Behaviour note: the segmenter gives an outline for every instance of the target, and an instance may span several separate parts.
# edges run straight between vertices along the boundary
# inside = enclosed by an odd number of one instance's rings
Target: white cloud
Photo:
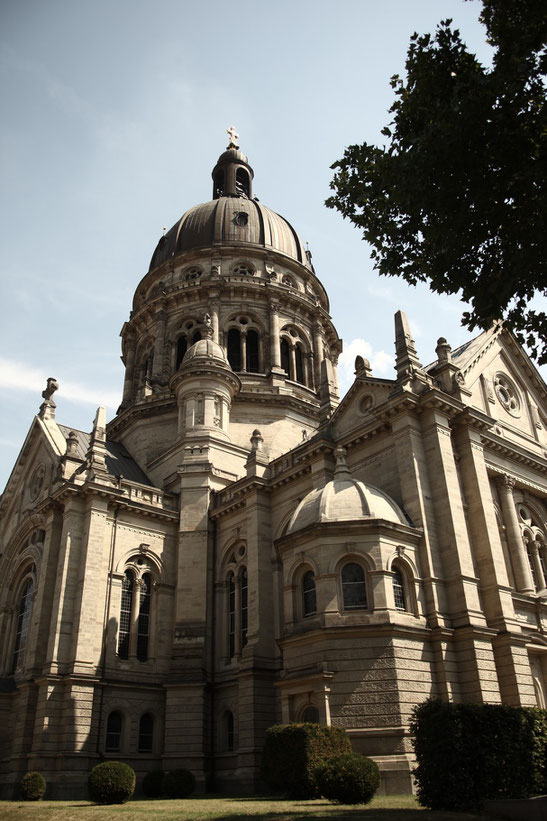
[[[365,340],[360,338],[355,338],[349,344],[344,345],[344,349],[339,358],[338,369],[341,397],[345,394],[354,381],[355,359],[358,355],[369,360],[372,370],[372,376],[393,378],[392,370],[394,363],[394,357],[382,350],[378,351],[374,351],[371,344]]]
[[[22,363],[0,358],[0,382],[5,390],[31,392],[36,393],[38,403],[40,402],[41,394],[45,387],[49,372],[30,367]],[[103,405],[110,409],[115,409],[121,400],[119,394],[110,390],[103,390],[99,387],[88,388],[88,386],[73,382],[63,380],[60,384],[58,396],[77,403],[83,403],[95,406]]]

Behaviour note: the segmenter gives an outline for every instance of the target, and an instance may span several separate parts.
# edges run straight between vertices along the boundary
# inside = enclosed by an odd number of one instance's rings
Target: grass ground
[[[486,818],[479,815],[423,810],[412,796],[378,796],[367,806],[334,805],[323,799],[311,801],[296,801],[267,798],[208,797],[204,796],[182,800],[132,801],[124,805],[100,806],[80,801],[0,802],[0,821],[217,821],[236,821],[242,819],[254,818],[263,821],[289,821],[293,819],[319,819],[323,821],[427,821],[475,821]]]

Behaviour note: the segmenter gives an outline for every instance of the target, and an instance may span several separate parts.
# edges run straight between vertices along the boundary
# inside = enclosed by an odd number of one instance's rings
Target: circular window
[[[248,264],[242,263],[235,266],[232,272],[234,276],[253,276],[254,272]]]
[[[512,416],[520,416],[520,402],[517,389],[513,382],[505,374],[497,373],[494,378],[494,387],[496,395],[501,404]]]
[[[247,225],[248,224],[248,220],[249,218],[247,213],[243,212],[239,212],[235,214],[235,216],[234,220],[236,224],[237,225],[242,227]]]
[[[359,411],[364,414],[368,413],[374,405],[374,400],[373,396],[369,394],[364,396],[361,400],[359,404]]]
[[[37,498],[41,490],[44,483],[45,473],[45,466],[42,462],[42,464],[38,465],[34,471],[31,478],[29,490],[30,499],[33,501]]]
[[[202,273],[201,269],[197,267],[192,267],[186,271],[183,277],[185,281],[189,281],[194,280],[200,277]]]

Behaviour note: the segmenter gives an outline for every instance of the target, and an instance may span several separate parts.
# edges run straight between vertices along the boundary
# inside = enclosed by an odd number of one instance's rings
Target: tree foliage
[[[382,132],[388,139],[387,146],[351,145],[332,167],[336,171],[331,186],[335,193],[326,202],[362,230],[364,238],[371,244],[375,268],[383,275],[399,275],[412,285],[424,280],[435,293],[459,293],[472,309],[463,314],[462,323],[470,328],[487,328],[500,318],[542,363],[547,362],[547,315],[528,304],[534,296],[547,294],[545,177],[547,168],[547,121],[545,103],[545,82],[547,66],[547,3],[543,0],[482,0],[481,20],[494,50],[492,68],[485,68],[467,49],[451,20],[441,21],[434,36],[413,34],[406,58],[406,79],[392,77],[396,99],[390,111],[394,119]]]

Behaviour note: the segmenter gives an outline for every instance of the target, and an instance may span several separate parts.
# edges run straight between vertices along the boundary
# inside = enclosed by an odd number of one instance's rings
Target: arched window
[[[367,601],[365,575],[362,567],[355,563],[347,563],[342,569],[341,575],[344,610],[367,609]]]
[[[224,170],[220,169],[216,173],[214,179],[214,192],[213,199],[216,199],[224,195]]]
[[[137,640],[137,658],[141,661],[146,661],[148,656],[148,648],[150,621],[150,604],[151,584],[152,582],[150,574],[145,573],[141,580]]]
[[[246,370],[251,373],[259,373],[259,336],[257,330],[249,329],[246,335]]]
[[[119,625],[118,640],[118,656],[123,659],[128,659],[129,655],[129,644],[132,604],[133,596],[134,576],[130,571],[126,571],[122,583],[122,588]]]
[[[227,343],[227,357],[230,365],[233,371],[237,372],[241,371],[241,348],[240,331],[232,327],[228,332]]]
[[[228,580],[228,623],[229,645],[229,654],[231,659],[235,654],[235,641],[236,633],[235,629],[236,607],[236,591],[234,574],[230,573]]]
[[[307,374],[306,359],[306,352],[308,346],[303,337],[302,332],[293,326],[286,326],[282,331],[280,342],[280,359],[282,368],[290,379],[304,385],[311,384],[311,377]]]
[[[304,373],[304,366],[302,348],[298,343],[295,347],[295,353],[296,381],[300,382],[301,384],[305,384]]]
[[[248,615],[248,585],[246,568],[243,568],[240,573],[240,612],[241,634],[241,648],[245,647],[247,643]]]
[[[25,583],[21,593],[16,627],[15,640],[12,661],[12,674],[20,666],[24,658],[24,654],[30,621],[32,606],[32,600],[34,588],[34,583],[32,579],[28,579]]]
[[[151,753],[153,749],[153,741],[154,719],[150,713],[146,713],[141,716],[139,723],[138,752],[143,753]]]
[[[392,569],[393,576],[392,577],[392,582],[395,606],[399,610],[405,611],[407,608],[403,573],[397,566],[393,566]]]
[[[316,589],[314,575],[313,571],[308,570],[302,578],[303,617],[310,616],[316,614]]]
[[[183,335],[178,338],[177,342],[176,359],[176,371],[179,368],[188,347],[187,343],[187,339],[185,335]]]
[[[238,168],[236,172],[236,179],[235,183],[236,187],[236,194],[240,196],[249,197],[249,176],[246,170],[242,168]]]
[[[151,609],[153,586],[153,577],[148,563],[140,557],[130,561],[130,568],[125,571],[122,581],[117,651],[118,657],[125,660],[135,658],[142,662],[148,661],[149,653],[151,622]]]
[[[121,748],[121,741],[123,725],[123,717],[120,711],[113,711],[108,716],[106,729],[105,750],[107,752],[120,752]]]
[[[233,751],[235,746],[234,741],[234,719],[232,711],[226,711],[224,718],[226,746],[227,751]]]
[[[285,372],[290,379],[290,375],[291,377],[290,368],[290,347],[286,338],[282,338],[280,342],[280,349],[281,367]]]
[[[313,705],[308,705],[304,710],[301,717],[301,721],[305,723],[319,723],[319,712],[317,708]]]

